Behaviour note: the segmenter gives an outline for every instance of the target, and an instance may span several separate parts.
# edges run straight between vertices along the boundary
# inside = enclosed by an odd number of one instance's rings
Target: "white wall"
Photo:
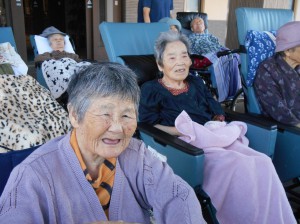
[[[204,3],[204,7],[203,11],[208,14],[208,28],[209,32],[216,36],[219,40],[222,45],[225,45],[225,41],[227,29],[227,23],[228,5],[228,1],[230,0],[205,0]]]
[[[208,19],[211,20],[221,20],[225,21],[227,20],[228,6],[228,0],[206,0],[204,6],[204,12],[208,14]]]

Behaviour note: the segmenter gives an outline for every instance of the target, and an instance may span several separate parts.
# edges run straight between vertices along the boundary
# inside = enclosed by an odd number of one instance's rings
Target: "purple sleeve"
[[[280,81],[280,76],[279,71],[275,69],[271,65],[267,64],[261,64],[257,70],[256,77],[254,83],[255,91],[260,104],[264,113],[270,116],[274,119],[280,122],[291,125],[295,125],[300,123],[300,120],[295,116],[293,112],[290,108],[287,103],[287,99],[282,95],[282,90],[281,92],[280,87],[278,84]]]
[[[163,162],[154,154],[143,145],[144,149],[139,151],[144,153],[142,154],[143,160],[143,187],[145,190],[146,199],[153,209],[154,216],[157,223],[205,223],[201,211],[201,207],[194,191],[186,182],[176,175],[166,162]]]

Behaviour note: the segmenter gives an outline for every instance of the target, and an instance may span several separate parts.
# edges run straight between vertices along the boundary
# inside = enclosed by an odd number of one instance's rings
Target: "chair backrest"
[[[16,166],[20,163],[31,153],[40,146],[36,146],[31,148],[22,150],[13,151],[5,153],[0,153],[0,168],[1,172],[0,173],[0,197],[9,177],[11,172],[15,166]]]
[[[248,31],[252,30],[259,31],[269,31],[276,30],[283,25],[288,22],[293,20],[294,15],[292,10],[280,9],[253,8],[252,8],[237,8],[235,12],[236,16],[237,24],[238,40],[240,45],[244,46],[245,42],[245,38]],[[253,113],[260,114],[261,112],[260,107],[255,95],[254,89],[252,85],[248,86],[243,86],[246,99],[246,108],[248,112]],[[247,53],[241,53],[241,74],[243,82],[245,85],[246,82],[248,70],[248,58]]]
[[[15,41],[13,32],[11,27],[0,27],[0,43],[9,42],[15,49],[17,51],[16,43]]]
[[[154,54],[154,45],[155,41],[160,33],[169,30],[169,25],[165,23],[120,23],[106,22],[102,22],[99,26],[100,33],[110,62],[117,62],[122,64],[126,64],[119,56],[140,55],[149,55]]]
[[[160,32],[168,31],[170,26],[166,23],[118,23],[104,22],[100,24],[99,28],[108,56],[110,61],[125,64],[135,72],[137,76],[139,84],[140,85],[144,82],[152,79],[155,77],[158,70],[154,56],[154,44]],[[201,186],[203,179],[203,167],[204,157],[203,150],[194,147],[180,140],[175,137],[161,131],[151,125],[139,123],[139,137],[144,141],[146,145],[151,147],[168,158],[168,164],[175,170],[173,171],[189,183],[192,187]],[[182,145],[188,145],[187,147]]]
[[[206,13],[196,12],[177,12],[177,20],[181,23],[182,27],[182,33],[188,35],[191,33],[192,33],[190,26],[191,21],[196,17],[199,17],[203,19],[205,26],[205,32],[208,32],[208,17]]]

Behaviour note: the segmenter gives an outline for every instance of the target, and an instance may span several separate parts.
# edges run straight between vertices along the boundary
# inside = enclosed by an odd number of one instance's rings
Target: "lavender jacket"
[[[70,134],[54,139],[39,148],[14,169],[0,199],[0,223],[76,223],[76,224],[107,220],[106,216],[92,187],[85,177],[75,154],[70,145]],[[205,223],[202,216],[200,205],[192,188],[179,177],[174,174],[172,170],[166,163],[162,162],[149,151],[141,141],[132,139],[128,147],[118,158],[116,166],[116,175],[110,205],[109,220],[121,220],[129,222],[150,223],[151,209],[152,209],[156,223]]]

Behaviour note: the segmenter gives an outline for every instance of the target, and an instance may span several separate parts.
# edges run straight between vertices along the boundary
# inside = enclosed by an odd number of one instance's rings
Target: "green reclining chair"
[[[104,22],[99,25],[100,32],[108,57],[111,62],[115,62],[127,65],[130,68],[137,74],[139,86],[146,81],[156,78],[158,73],[158,69],[154,57],[154,43],[160,32],[169,30],[169,26],[164,23],[118,23]],[[203,178],[203,165],[205,157],[202,150],[184,142],[177,138],[161,131],[151,125],[143,123],[138,123],[138,133],[140,138],[149,146],[155,149],[160,153],[166,156],[168,164],[173,168],[174,172],[180,176],[191,185],[195,189],[196,193],[201,189]],[[247,115],[241,115],[231,111],[228,117],[233,120],[245,121],[248,126],[248,130],[247,136],[250,140],[250,147],[267,154],[272,158],[277,133],[276,126],[258,122],[252,118],[247,121]],[[201,201],[203,206],[203,200]]]
[[[31,152],[35,150],[38,146],[27,149],[13,151],[5,153],[0,153],[0,197],[1,195],[3,190],[11,172],[14,167],[16,166],[26,158]],[[0,43],[7,42],[9,42],[15,49],[17,51],[16,45],[13,32],[11,27],[0,27]],[[1,146],[0,146],[6,149],[8,148]]]

